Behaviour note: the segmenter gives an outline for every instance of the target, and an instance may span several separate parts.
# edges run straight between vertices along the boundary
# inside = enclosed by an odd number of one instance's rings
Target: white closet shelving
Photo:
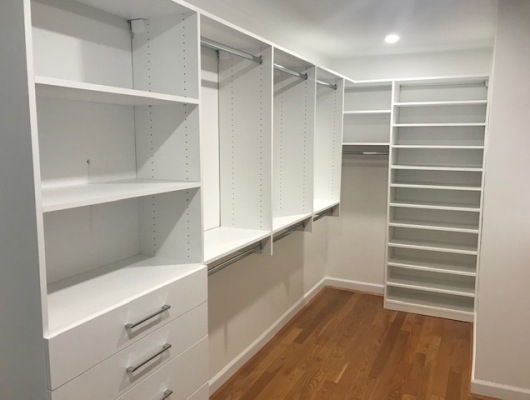
[[[469,321],[473,320],[476,269],[480,240],[483,172],[487,110],[487,77],[465,77],[461,78],[396,81],[394,89],[389,175],[388,243],[385,305],[389,308]]]
[[[272,177],[272,75],[273,63],[271,46],[208,17],[201,16],[201,36],[205,42],[202,48],[202,158],[205,198],[204,202],[205,230],[204,260],[208,265],[220,261],[234,253],[261,242],[263,249],[267,247],[270,255],[270,237],[272,229]],[[211,42],[254,56],[256,60],[250,60],[223,50],[212,49]]]
[[[330,84],[335,87],[327,86],[323,84],[316,84],[316,116],[314,148],[314,190],[313,209],[314,213],[321,213],[334,207],[340,203],[341,165],[343,120],[342,116],[344,92],[344,79],[321,68],[317,68],[317,81]]]
[[[343,152],[361,155],[384,155],[388,152],[390,129],[392,94],[392,81],[346,81],[344,97],[344,119]]]
[[[276,67],[274,71],[273,126],[273,232],[276,233],[307,220],[306,229],[310,231],[313,212],[314,158],[314,142],[316,99],[316,68],[307,62],[280,50],[274,49],[274,63],[294,71],[303,76],[295,76],[280,70]]]

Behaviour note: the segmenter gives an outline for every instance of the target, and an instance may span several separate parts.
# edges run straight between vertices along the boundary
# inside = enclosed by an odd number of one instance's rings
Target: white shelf
[[[381,115],[388,114],[388,116],[391,112],[391,110],[358,110],[354,111],[345,111],[342,113],[346,116],[351,115]]]
[[[198,99],[194,99],[185,97],[117,87],[108,86],[37,76],[35,78],[37,96],[100,103],[133,106],[184,104],[198,104]]]
[[[419,102],[400,102],[394,103],[394,106],[402,108],[411,107],[425,107],[448,106],[454,106],[477,105],[486,105],[488,100],[465,100],[463,101],[441,101]]]
[[[272,232],[260,230],[245,229],[229,227],[217,227],[204,232],[204,260],[205,264],[210,264],[248,246],[258,242],[270,236]]]
[[[389,204],[391,208],[392,207],[410,208],[427,209],[436,210],[457,211],[476,212],[480,212],[480,207],[467,206],[461,205],[456,205],[436,203],[414,202],[410,201],[404,202],[394,201]]]
[[[485,146],[479,146],[471,145],[467,146],[457,145],[393,145],[392,148],[401,149],[433,149],[464,150],[483,150]]]
[[[438,263],[429,262],[425,261],[416,261],[397,259],[393,258],[388,260],[388,265],[393,267],[414,270],[443,273],[454,275],[475,277],[476,273],[475,266],[464,266],[450,265]]]
[[[295,214],[297,215],[292,215],[277,217],[273,217],[273,233],[275,233],[283,230],[289,228],[289,227],[307,219],[311,217],[313,214]]]
[[[346,146],[382,146],[387,147],[390,145],[387,141],[387,143],[381,142],[346,142],[341,145]]]
[[[177,191],[198,188],[201,184],[198,182],[182,182],[142,179],[131,179],[133,180],[114,181],[62,187],[42,188],[42,206],[44,212],[50,212],[116,201],[133,198]]]
[[[415,123],[411,124],[393,124],[393,127],[398,127],[396,128],[403,127],[485,127],[486,123]]]
[[[481,191],[482,189],[481,187],[467,186],[450,185],[434,184],[424,184],[402,183],[391,183],[389,187],[404,188],[423,189],[446,190],[472,191]]]
[[[389,286],[424,291],[443,294],[461,296],[475,298],[474,287],[470,287],[463,282],[443,280],[441,279],[430,279],[418,276],[416,277],[391,277],[387,282],[388,287]]]
[[[57,282],[48,286],[49,333],[47,337],[51,337],[132,300],[205,267],[199,264],[178,264],[173,261],[142,256],[136,256],[98,269]]]
[[[471,233],[478,234],[478,227],[470,225],[460,224],[450,224],[439,222],[434,223],[430,222],[407,221],[399,220],[389,222],[389,227],[395,227],[417,229],[430,230],[452,232]]]
[[[314,213],[317,214],[321,212],[322,212],[338,205],[341,202],[338,200],[334,200],[318,199],[314,199],[314,205],[313,203]]]
[[[446,165],[442,166],[424,165],[392,165],[391,167],[392,169],[413,170],[421,170],[444,171],[450,171],[471,172],[482,172],[484,168],[475,166],[450,166]]]
[[[418,313],[421,310],[429,311],[430,310],[435,312],[428,315],[440,315],[440,311],[447,315],[446,318],[464,317],[465,320],[472,321],[473,316],[474,314],[472,305],[467,306],[465,302],[459,301],[461,297],[454,296],[451,300],[451,296],[445,296],[448,297],[443,299],[431,298],[430,296],[420,295],[413,293],[400,293],[399,295],[389,294],[386,299],[389,304],[397,306],[400,310],[410,310],[410,305],[418,308]],[[471,304],[472,299],[469,299]]]
[[[476,255],[478,254],[476,246],[471,246],[452,244],[448,244],[424,241],[414,240],[416,241],[408,240],[401,240],[391,239],[389,242],[389,247],[405,248],[436,251],[460,254]]]

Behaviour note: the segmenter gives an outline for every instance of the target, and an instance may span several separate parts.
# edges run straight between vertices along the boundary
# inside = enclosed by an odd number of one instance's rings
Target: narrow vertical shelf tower
[[[393,105],[389,181],[388,242],[385,304],[388,308],[468,321],[473,321],[475,290],[480,239],[485,137],[485,128],[487,117],[487,77],[469,77],[449,79],[417,80],[395,82]]]

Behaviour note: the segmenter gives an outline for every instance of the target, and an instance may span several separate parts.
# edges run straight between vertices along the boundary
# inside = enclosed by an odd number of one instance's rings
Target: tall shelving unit
[[[203,92],[202,108],[203,174],[207,183],[204,189],[208,191],[204,203],[205,225],[205,263],[211,265],[257,244],[262,253],[271,252],[270,239],[272,228],[272,74],[273,65],[271,46],[208,17],[201,16]],[[247,56],[233,54],[230,49],[242,52]]]
[[[317,68],[316,78],[319,83],[316,87],[316,108],[314,142],[314,188],[313,211],[317,213],[321,213],[340,204],[341,166],[341,158],[343,123],[344,79],[321,68]]]
[[[487,116],[487,77],[463,77],[463,78],[397,81],[394,88],[390,163],[388,229],[388,264],[386,277],[385,306],[392,309],[410,311],[467,321],[473,321],[477,267],[480,239],[486,120]]]

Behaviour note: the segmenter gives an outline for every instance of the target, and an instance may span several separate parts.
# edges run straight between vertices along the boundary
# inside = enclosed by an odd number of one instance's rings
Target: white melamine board
[[[294,215],[313,212],[313,149],[315,113],[315,68],[310,68],[306,72],[310,78],[305,80],[275,71],[274,98],[274,104],[273,157],[274,161],[273,168],[273,192],[274,196],[273,211],[274,217]]]
[[[390,113],[379,113],[375,114],[348,114],[344,115],[344,129],[343,140],[346,142],[365,142],[369,143],[374,142],[389,143],[390,121]]]
[[[42,338],[44,320],[42,312],[46,305],[43,274],[45,277],[42,247],[42,221],[39,210],[39,192],[36,184],[39,180],[36,119],[36,113],[33,93],[31,48],[31,27],[27,25],[30,1],[0,1],[0,57],[1,61],[0,90],[2,101],[0,108],[0,129],[1,133],[0,158],[0,185],[2,193],[0,197],[0,252],[2,258],[0,272],[0,317],[2,321],[2,331],[0,341],[0,399],[45,399],[46,364]]]
[[[409,202],[412,204],[418,203],[420,204],[447,205],[469,207],[480,208],[480,202],[481,196],[480,192],[474,191],[464,191],[448,190],[444,191],[436,190],[431,190],[423,188],[419,189],[415,188],[394,188],[391,192],[391,201],[405,203]]]
[[[76,81],[129,88],[133,88],[133,82],[131,52],[131,32],[130,25],[127,20],[81,4],[76,2],[63,0],[40,0],[32,2],[32,16],[34,40],[35,71],[37,75]]]
[[[258,53],[263,56],[263,63],[259,64],[221,52],[219,62],[219,88],[220,194],[221,226],[271,231],[272,211],[271,201],[272,181],[272,72],[272,48],[267,48]],[[304,146],[304,141],[302,136],[300,146]],[[311,157],[307,156],[307,162],[311,162]],[[307,143],[308,151],[312,147]],[[311,168],[304,164],[302,168]],[[293,172],[299,172],[299,168]]]
[[[486,118],[486,103],[475,105],[448,105],[438,106],[430,105],[426,107],[419,106],[417,107],[400,107],[396,122],[399,124],[445,123],[449,122],[454,123],[484,123]]]
[[[452,166],[471,166],[482,167],[483,159],[483,149],[418,149],[398,148],[394,150],[393,161],[395,165],[407,165]]]
[[[275,233],[290,227],[311,217],[311,214],[296,214],[292,215],[288,215],[279,217],[274,217],[273,222],[273,231]]]
[[[60,79],[36,76],[35,80],[37,95],[43,97],[49,97],[69,100],[134,106],[141,105],[165,105],[185,103],[186,104],[198,104],[198,100],[184,97],[123,88],[71,81]]]
[[[481,78],[467,83],[463,80],[459,82],[440,81],[437,83],[432,82],[428,83],[416,82],[398,83],[399,93],[399,102],[430,102],[453,101],[461,101],[486,100],[487,96],[487,87],[485,83],[489,78]]]
[[[477,257],[473,255],[445,253],[412,249],[398,248],[392,248],[389,253],[388,265],[406,269],[414,269],[438,272],[442,272],[447,274],[471,276],[476,276],[476,261]]]
[[[480,190],[482,186],[482,177],[480,172],[463,172],[441,171],[402,170],[394,170],[392,173],[391,183],[427,186],[433,186],[451,188],[461,188],[464,190]]]
[[[448,203],[442,204],[439,202],[430,202],[432,203],[417,201],[413,201],[409,200],[405,202],[403,201],[393,201],[390,203],[390,207],[418,208],[419,209],[445,210],[459,211],[480,212],[480,207],[466,206],[456,204]]]
[[[410,240],[392,239],[389,242],[389,247],[397,247],[413,249],[426,250],[454,253],[461,254],[476,255],[477,253],[476,246],[465,245],[452,243],[450,244],[434,242],[428,240],[424,240],[415,238]]]
[[[147,18],[178,13],[190,12],[188,9],[171,0],[151,0],[147,1],[129,0],[114,0],[110,2],[106,0],[76,0],[76,1],[121,17],[128,20],[134,19]]]
[[[345,111],[344,110],[343,115],[361,115],[380,114],[390,114],[391,112],[391,110],[365,110],[363,111]]]
[[[338,200],[332,200],[315,198],[314,201],[314,213],[317,214],[321,212],[329,209],[338,205],[341,202]]]
[[[200,20],[200,36],[219,43],[225,46],[259,56],[260,48],[270,47],[269,45],[255,38],[248,35],[234,27],[230,27],[201,13]]]
[[[390,266],[389,271],[388,284],[391,286],[415,289],[440,293],[458,295],[466,297],[474,297],[475,287],[475,278],[467,276],[445,274],[436,272],[402,269]]]
[[[179,106],[152,106],[135,108],[136,158],[138,173],[138,178],[172,180],[194,182],[200,181],[200,166],[199,107],[194,105],[183,105]]]
[[[316,120],[314,148],[314,199],[340,200],[340,178],[342,143],[342,125],[343,92],[343,80],[336,78],[332,83],[337,84],[337,90],[333,90],[328,87],[317,85],[316,92]],[[323,80],[319,73],[317,77]],[[331,82],[329,77],[326,81]]]
[[[394,144],[392,149],[414,149],[419,150],[423,149],[438,150],[485,150],[483,145],[478,146],[472,145],[398,145]]]
[[[195,188],[201,185],[197,182],[185,182],[163,181],[143,179],[133,179],[133,180],[93,183],[83,185],[60,187],[44,188],[42,194],[42,206],[44,212],[48,212],[109,202],[139,197]]]
[[[398,188],[404,188],[421,189],[444,190],[452,190],[473,191],[481,191],[481,187],[463,186],[458,186],[447,184],[430,184],[402,183],[391,183],[389,187]]]
[[[396,107],[402,108],[406,108],[413,107],[411,108],[424,107],[431,107],[454,106],[458,106],[481,105],[486,105],[488,100],[464,100],[462,101],[446,101],[416,102],[395,102],[394,105]]]
[[[53,336],[57,332],[82,323],[174,281],[180,279],[205,267],[198,264],[176,264],[171,260],[155,257],[135,256],[117,263],[63,280],[48,286],[49,335]]]
[[[454,296],[438,293],[427,293],[409,289],[401,288],[390,288],[388,292],[387,301],[420,306],[430,308],[438,312],[434,315],[440,315],[440,311],[447,310],[463,313],[463,316],[468,316],[467,320],[473,317],[473,309],[474,303],[473,298],[460,296]],[[444,317],[448,318],[459,319],[458,314],[444,314]]]
[[[141,90],[172,94],[186,97],[197,98],[199,91],[199,48],[198,15],[194,12],[182,14],[172,15],[154,18],[145,21],[145,31],[134,33],[132,43],[132,52],[134,87]]]
[[[268,237],[271,235],[270,231],[246,229],[230,227],[219,227],[208,230],[204,232],[204,258],[206,265],[223,258],[233,253]]]
[[[221,218],[220,215],[220,188],[219,131],[219,90],[218,57],[217,52],[203,47],[201,50],[201,94],[200,117],[200,158],[201,162],[202,190],[203,205],[202,206],[204,230],[208,230],[219,226]]]
[[[373,110],[390,110],[391,102],[391,85],[389,84],[386,86],[375,86],[371,87],[367,86],[357,87],[347,87],[344,94],[344,111],[367,111],[369,112]]]
[[[445,122],[443,123],[396,123],[392,126],[397,127],[422,128],[426,128],[449,127],[484,127],[486,123],[457,123]]]
[[[413,170],[430,171],[444,171],[467,172],[481,172],[483,169],[475,164],[476,165],[453,165],[435,166],[427,164],[423,165],[419,164],[417,165],[391,165],[391,169]]]
[[[394,135],[394,144],[399,145],[430,145],[434,146],[441,145],[466,146],[484,146],[485,129],[482,127],[445,127],[423,128],[404,128],[396,128]]]

